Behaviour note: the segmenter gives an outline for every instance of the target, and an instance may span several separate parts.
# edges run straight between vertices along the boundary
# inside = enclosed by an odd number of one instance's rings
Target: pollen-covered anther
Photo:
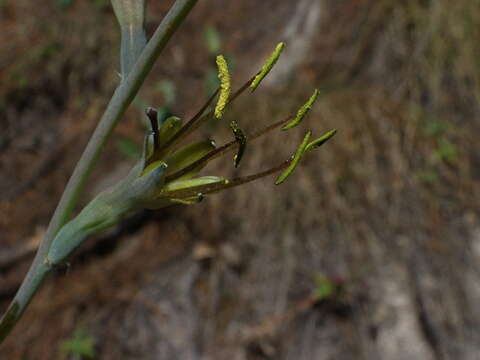
[[[263,80],[270,72],[277,62],[282,52],[285,47],[285,43],[281,42],[281,43],[277,44],[276,48],[264,64],[261,70],[258,74],[253,80],[250,85],[252,92],[255,91],[260,84]]]
[[[232,121],[230,124],[230,128],[231,128],[236,140],[238,143],[238,149],[237,153],[234,157],[234,165],[236,169],[239,166],[240,162],[244,155],[247,143],[247,138],[245,134],[241,128],[238,125],[236,121]]]
[[[337,129],[333,129],[325,134],[309,143],[306,148],[306,152],[319,147],[326,143],[329,140],[337,133]]]
[[[283,127],[282,126],[282,130],[288,130],[299,125],[308,113],[310,111],[317,100],[319,95],[319,91],[317,88],[309,99],[298,111],[294,119]]]
[[[305,153],[311,137],[312,133],[311,131],[308,131],[304,138],[304,139],[297,149],[293,157],[288,166],[281,174],[274,183],[277,185],[283,183],[294,171]]]
[[[231,89],[231,79],[226,59],[222,55],[218,55],[216,59],[216,63],[218,68],[218,77],[220,81],[220,92],[219,96],[218,101],[215,108],[214,114],[217,119],[222,118],[227,104],[229,101]]]

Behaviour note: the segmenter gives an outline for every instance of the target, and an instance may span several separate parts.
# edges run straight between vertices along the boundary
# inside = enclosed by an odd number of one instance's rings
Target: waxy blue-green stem
[[[144,48],[147,42],[144,26],[145,18],[145,0],[111,0],[112,5],[121,29],[121,50],[120,54],[121,70],[122,79],[126,77],[130,72]]]

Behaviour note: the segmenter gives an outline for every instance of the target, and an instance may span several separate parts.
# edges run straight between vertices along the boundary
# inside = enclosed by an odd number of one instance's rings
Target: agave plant
[[[58,205],[30,269],[7,311],[0,321],[0,343],[10,333],[47,275],[63,263],[85,239],[92,235],[121,222],[126,216],[140,209],[158,209],[175,204],[195,204],[210,194],[241,185],[269,175],[280,173],[275,183],[279,185],[291,175],[307,152],[322,145],[335,135],[335,129],[312,141],[312,133],[308,131],[292,157],[264,171],[247,176],[231,179],[220,176],[197,176],[210,161],[236,150],[233,160],[234,166],[238,167],[249,144],[256,139],[278,128],[287,131],[300,124],[319,96],[318,89],[297,112],[250,134],[245,133],[236,121],[230,123],[233,140],[219,147],[211,140],[206,139],[184,144],[184,140],[211,117],[222,118],[225,112],[241,94],[248,90],[255,91],[277,62],[285,45],[280,42],[258,73],[231,95],[231,79],[227,62],[223,56],[217,56],[218,75],[221,85],[193,117],[184,123],[176,116],[161,121],[155,108],[148,108],[146,114],[150,122],[151,130],[145,136],[142,156],[125,178],[112,187],[100,193],[74,217],[69,220],[79,195],[94,164],[114,128],[132,101],[163,48],[198,0],[177,0],[147,44],[143,26],[145,14],[145,0],[111,0],[121,29],[121,81],[74,171]]]

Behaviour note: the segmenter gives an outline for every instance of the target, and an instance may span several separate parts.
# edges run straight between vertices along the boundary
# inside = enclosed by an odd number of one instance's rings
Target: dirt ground
[[[308,128],[318,135],[333,128],[339,129],[336,138],[307,158],[291,179],[277,187],[270,178],[207,198],[199,205],[141,212],[111,231],[91,239],[76,253],[67,272],[53,275],[35,298],[20,323],[0,349],[0,359],[74,359],[80,356],[65,351],[65,344],[81,337],[91,340],[95,359],[288,360],[372,360],[435,359],[475,360],[480,358],[480,148],[475,139],[480,132],[480,1],[310,0],[221,1],[203,0],[196,8],[162,55],[125,119],[121,122],[93,174],[82,200],[83,205],[107,184],[117,181],[134,162],[126,148],[142,142],[144,106],[162,106],[168,102],[171,111],[181,117],[192,115],[206,97],[215,63],[205,33],[212,27],[220,34],[221,50],[234,64],[234,82],[239,84],[253,74],[277,42],[287,41],[287,50],[264,87],[240,100],[227,114],[225,121],[236,120],[249,131],[296,111],[316,86],[321,90],[320,100],[302,126],[286,135],[279,131],[249,146],[240,169],[233,168],[231,157],[218,160],[205,170],[206,175],[238,176],[265,169],[290,156]],[[118,29],[107,0],[49,1],[38,5],[29,0],[0,1],[0,270],[0,310],[6,309],[25,273],[76,161],[118,81]],[[147,29],[151,34],[172,1],[150,1]],[[227,125],[209,122],[201,132],[220,144],[232,138]]]

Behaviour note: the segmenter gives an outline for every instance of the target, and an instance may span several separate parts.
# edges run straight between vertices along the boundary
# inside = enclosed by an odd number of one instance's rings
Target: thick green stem
[[[0,344],[4,340],[18,321],[46,276],[52,269],[44,263],[52,241],[59,230],[68,220],[77,202],[78,197],[84,187],[86,181],[98,157],[117,123],[131,103],[159,55],[185,18],[194,6],[198,0],[177,0],[161,23],[143,51],[135,65],[127,77],[116,90],[76,167],[67,185],[59,203],[50,222],[46,235],[41,243],[31,267],[10,306],[0,323]]]

